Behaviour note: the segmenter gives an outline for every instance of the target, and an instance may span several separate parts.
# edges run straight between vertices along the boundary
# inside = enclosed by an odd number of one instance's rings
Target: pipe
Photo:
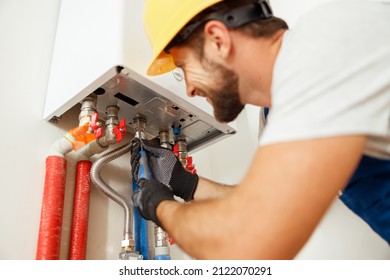
[[[87,124],[82,125],[67,132],[65,136],[56,141],[51,147],[50,154],[46,159],[46,164],[45,179],[41,212],[40,224],[36,256],[36,260],[59,259],[63,213],[66,177],[66,160],[65,155],[73,150],[83,146],[82,141],[90,141],[90,136],[82,136],[88,131]]]
[[[86,260],[86,248],[87,242],[88,222],[89,206],[90,198],[90,173],[92,162],[88,160],[82,160],[78,161],[76,169],[76,178],[74,198],[73,211],[72,224],[70,242],[69,255],[68,260]]]
[[[36,255],[36,260],[58,260],[60,255],[61,236],[65,189],[66,177],[66,162],[65,155],[73,150],[73,145],[67,137],[62,137],[53,144],[50,150],[50,156],[47,157],[45,163],[45,178],[42,203]]]
[[[98,140],[94,140],[81,148],[78,152],[78,161],[76,167],[76,175],[74,197],[72,222],[69,251],[68,259],[73,260],[85,260],[86,256],[88,225],[89,206],[90,198],[90,172],[92,164],[90,160],[92,156],[100,153],[106,150],[108,146],[105,147],[101,146]]]
[[[137,208],[134,207],[133,213],[134,225],[134,232],[135,250],[139,252],[143,257],[144,261],[149,259],[149,247],[148,226],[148,221],[142,218]],[[133,192],[137,191],[139,187],[134,179],[132,179],[133,188]]]
[[[83,160],[88,160],[93,156],[101,153],[107,150],[109,146],[109,145],[104,146],[100,144],[100,139],[97,139],[93,141],[84,146],[80,149],[79,149],[77,154],[78,158],[78,161]]]
[[[36,257],[37,260],[59,260],[60,251],[61,233],[64,202],[66,171],[66,158],[55,155],[46,157],[46,170],[41,213],[40,224]]]
[[[72,144],[67,138],[63,137],[59,139],[51,146],[51,148],[49,154],[49,155],[63,157],[74,149],[73,148]]]
[[[121,206],[122,206],[125,212],[124,217],[124,226],[123,239],[130,242],[127,247],[134,247],[134,242],[132,238],[132,224],[133,222],[131,213],[131,209],[132,205],[130,205],[131,202],[127,200],[113,189],[107,184],[103,181],[100,175],[100,171],[104,165],[113,160],[122,156],[130,151],[132,143],[130,142],[122,146],[107,153],[93,163],[90,171],[92,181],[102,192]]]
[[[170,251],[169,249],[165,231],[160,227],[156,225],[154,225],[155,245],[155,253],[154,260],[169,260],[171,259],[170,255]]]
[[[94,140],[95,136],[90,129],[89,122],[93,113],[96,112],[96,95],[85,98],[83,102],[81,111],[79,117],[79,126],[70,130],[60,139],[53,144],[50,151],[50,155],[46,159],[45,181],[44,185],[40,224],[37,246],[36,260],[59,259],[60,253],[62,222],[63,215],[66,177],[66,160],[65,155],[72,151],[80,148]]]

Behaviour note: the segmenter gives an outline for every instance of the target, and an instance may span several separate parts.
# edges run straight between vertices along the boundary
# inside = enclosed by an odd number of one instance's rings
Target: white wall
[[[34,259],[38,231],[44,171],[44,161],[49,145],[62,134],[57,128],[43,121],[41,117],[44,103],[54,36],[59,5],[60,1],[40,0],[36,1],[8,0],[0,0],[0,85],[1,107],[0,115],[2,120],[0,172],[1,183],[0,210],[0,259]]]
[[[57,127],[41,119],[43,111],[60,0],[37,0],[33,1],[13,0],[0,0],[0,86],[2,130],[1,136],[0,183],[1,194],[0,199],[0,259],[34,259],[38,234],[44,175],[44,162],[52,143],[63,135],[64,131],[74,126],[77,122],[72,118],[61,119]],[[340,202],[335,202],[309,242],[298,257],[304,259],[390,259],[389,247],[362,222],[353,215]],[[193,155],[199,174],[228,183],[237,183],[244,175],[256,148],[257,126],[257,109],[250,107],[240,115],[237,123],[239,134]],[[121,208],[109,200],[97,190],[93,189],[91,195],[89,235],[87,259],[116,259],[119,251],[123,225],[123,213]],[[124,157],[110,164],[104,169],[102,176],[123,194],[129,194],[128,187],[129,174],[128,157]],[[69,165],[67,178],[66,207],[64,218],[63,241],[61,258],[66,260],[70,223],[70,209],[73,194],[72,183],[74,172],[72,164],[76,160],[72,154],[68,158]],[[178,248],[172,248],[173,258],[188,258]],[[292,1],[273,1],[281,7]],[[236,165],[231,164],[233,158]]]
[[[0,0],[0,84],[2,129],[0,171],[1,184],[0,209],[0,259],[35,259],[44,177],[45,159],[53,142],[63,136],[64,131],[77,125],[77,119],[62,119],[56,127],[42,119],[57,20],[61,0],[37,0],[33,1],[13,0]],[[94,188],[91,195],[91,220],[89,228],[91,235],[87,255],[91,259],[117,259],[123,226],[123,213],[120,207],[108,200]],[[72,203],[74,172],[72,164],[76,161],[73,155],[68,156],[68,172],[65,199],[65,208],[63,226],[61,258],[66,260],[70,225],[70,207]],[[124,158],[107,166],[102,175],[109,182],[119,186],[119,190],[126,188],[129,171],[125,169],[130,159]]]

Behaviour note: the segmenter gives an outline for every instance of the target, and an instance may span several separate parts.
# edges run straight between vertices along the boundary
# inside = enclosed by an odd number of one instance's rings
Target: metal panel
[[[157,137],[160,131],[170,131],[172,135],[172,128],[177,126],[181,128],[181,133],[180,137],[186,139],[189,151],[193,151],[203,145],[221,139],[226,136],[234,134],[237,131],[229,125],[217,122],[214,117],[208,114],[177,96],[128,68],[121,66],[117,66],[115,75],[101,83],[97,81],[93,84],[98,85],[94,92],[98,94],[98,104],[97,108],[101,119],[106,119],[105,110],[108,106],[115,105],[120,108],[119,115],[120,119],[125,118],[128,129],[131,133],[134,133],[133,120],[137,115],[141,115],[145,117],[148,125],[146,131],[149,137]]]

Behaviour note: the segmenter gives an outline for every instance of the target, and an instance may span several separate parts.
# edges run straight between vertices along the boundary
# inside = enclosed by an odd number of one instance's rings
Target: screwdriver
[[[141,130],[138,130],[140,143],[140,149],[139,156],[140,154],[139,165],[140,163],[138,174],[138,179],[142,179],[141,178],[149,180],[153,178],[152,177],[151,171],[148,165],[148,161],[146,152],[143,148],[143,145],[141,135]]]
[[[142,143],[141,146],[141,151],[139,152],[140,156],[139,164],[140,164],[139,168],[138,177],[139,179],[143,178],[148,180],[152,179],[150,168],[149,169],[148,162],[146,152],[146,151],[142,149]]]

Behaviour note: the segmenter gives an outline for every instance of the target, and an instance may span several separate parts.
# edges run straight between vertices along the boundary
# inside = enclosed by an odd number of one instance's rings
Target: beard
[[[215,63],[207,59],[204,59],[211,73],[216,73],[217,77],[214,81],[216,81],[213,83],[218,85],[216,87],[207,89],[207,95],[211,101],[214,111],[214,115],[217,120],[221,122],[230,122],[237,118],[237,117],[243,109],[244,107],[240,100],[238,88],[238,75],[233,71],[227,68],[222,65]]]

